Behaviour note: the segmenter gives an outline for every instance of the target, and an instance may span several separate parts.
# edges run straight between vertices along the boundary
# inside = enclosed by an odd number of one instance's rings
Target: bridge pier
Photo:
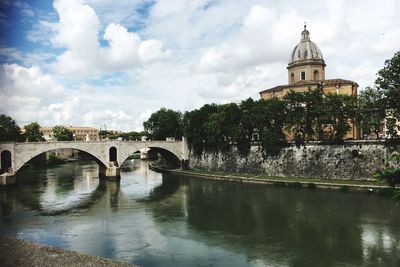
[[[16,177],[14,173],[10,173],[6,172],[0,175],[0,185],[5,186],[12,185],[16,184]]]
[[[117,162],[115,161],[110,161],[107,167],[101,166],[99,166],[99,177],[102,178],[113,180],[119,180],[120,178],[120,167],[119,167]]]

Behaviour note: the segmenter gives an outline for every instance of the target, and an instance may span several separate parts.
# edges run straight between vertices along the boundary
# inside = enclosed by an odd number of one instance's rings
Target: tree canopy
[[[152,139],[157,140],[164,140],[168,137],[173,137],[179,140],[182,136],[182,116],[181,112],[172,110],[170,109],[162,108],[151,115],[149,119],[143,123],[144,129],[150,134]]]
[[[0,141],[15,141],[15,142],[24,140],[23,139],[20,130],[19,126],[16,123],[12,118],[1,113],[0,118]]]
[[[372,87],[368,87],[359,93],[357,100],[358,102],[358,111],[359,123],[363,131],[363,133],[368,135],[373,132],[378,140],[380,138],[379,133],[381,132],[383,120],[385,119],[386,114],[385,109],[384,96],[382,91]]]
[[[58,141],[72,141],[73,139],[73,132],[64,126],[60,125],[58,125],[53,127],[53,134],[54,138]]]
[[[399,50],[392,58],[385,61],[384,66],[378,73],[378,77],[375,82],[378,89],[382,91],[385,98],[387,107],[391,109],[395,112],[395,115],[398,119],[400,116],[400,52]]]
[[[45,141],[43,134],[40,129],[40,125],[36,122],[33,122],[29,124],[24,126],[25,132],[23,136],[29,142],[34,142]]]

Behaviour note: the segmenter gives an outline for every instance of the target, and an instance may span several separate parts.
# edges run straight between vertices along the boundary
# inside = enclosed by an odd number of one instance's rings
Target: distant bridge
[[[54,150],[67,148],[82,151],[91,155],[99,165],[99,170],[101,175],[107,177],[119,177],[119,166],[132,154],[145,148],[158,153],[174,166],[180,166],[180,161],[188,159],[189,154],[187,145],[184,137],[182,141],[119,141],[115,140],[109,141],[68,141],[46,142],[28,142],[24,143],[6,142],[0,143],[0,147],[1,165],[0,164],[1,174],[4,179],[14,175],[26,162],[43,153]]]

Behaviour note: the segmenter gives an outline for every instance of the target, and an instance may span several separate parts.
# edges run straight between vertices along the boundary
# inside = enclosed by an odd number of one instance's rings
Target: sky
[[[184,112],[198,108],[207,103],[219,103],[239,102],[250,97],[258,99],[260,90],[287,83],[287,66],[290,53],[300,40],[305,21],[310,32],[311,39],[321,49],[326,65],[326,79],[342,78],[357,82],[361,90],[367,86],[373,86],[378,71],[400,48],[400,0],[328,0],[324,1],[268,0],[263,1],[247,0],[121,0],[117,1],[101,0],[0,0],[0,114],[11,116],[21,127],[34,121],[43,126],[63,125],[90,126],[100,129],[109,129],[125,131],[141,131],[143,122],[154,112],[163,107]]]

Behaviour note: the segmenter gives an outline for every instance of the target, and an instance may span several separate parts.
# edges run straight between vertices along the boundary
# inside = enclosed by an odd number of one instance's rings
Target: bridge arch
[[[27,148],[22,151],[18,151],[16,148],[15,154],[19,153],[18,158],[14,159],[15,164],[12,168],[14,173],[18,172],[18,170],[32,159],[37,156],[44,153],[55,150],[62,149],[72,149],[80,151],[89,155],[93,158],[100,167],[107,167],[107,162],[106,158],[101,156],[97,154],[95,150],[90,148],[90,146],[79,146],[71,142],[70,144],[67,142],[57,142],[52,143],[27,143],[23,145]]]
[[[125,148],[125,154],[121,155],[119,163],[121,165],[126,161],[129,156],[138,151],[140,151],[144,149],[149,149],[149,151],[153,151],[160,154],[167,162],[172,168],[176,168],[180,167],[181,163],[181,159],[172,151],[166,148],[164,148],[157,146],[136,146],[129,148]]]

